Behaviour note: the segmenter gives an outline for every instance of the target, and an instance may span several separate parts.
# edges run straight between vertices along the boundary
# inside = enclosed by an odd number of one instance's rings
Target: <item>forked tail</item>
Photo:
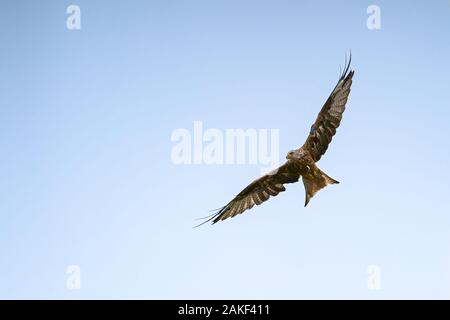
[[[326,174],[316,167],[313,172],[313,173],[306,176],[302,176],[303,181],[305,189],[305,208],[312,197],[320,190],[328,185],[333,184],[338,184],[338,181],[330,177]]]

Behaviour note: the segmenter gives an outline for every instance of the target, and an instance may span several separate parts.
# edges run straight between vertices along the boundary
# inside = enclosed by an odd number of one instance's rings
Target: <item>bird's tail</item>
[[[328,185],[333,184],[338,184],[338,181],[330,177],[318,168],[316,166],[313,173],[302,177],[305,189],[305,208],[312,197],[320,190]]]

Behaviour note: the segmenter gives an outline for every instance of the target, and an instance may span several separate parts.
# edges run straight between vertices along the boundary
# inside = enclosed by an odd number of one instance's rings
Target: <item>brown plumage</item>
[[[305,189],[305,206],[309,203],[310,199],[320,190],[330,184],[337,184],[339,182],[331,178],[319,169],[315,164],[326,151],[336,131],[340,124],[345,107],[350,91],[354,70],[349,71],[351,60],[351,54],[349,60],[338,82],[319,113],[316,120],[312,126],[306,141],[303,146],[298,149],[289,152],[286,157],[287,161],[277,169],[255,180],[243,190],[231,201],[211,216],[204,223],[212,220],[213,224],[242,213],[247,210],[266,201],[272,196],[276,196],[281,192],[285,191],[284,184],[295,183],[302,177],[303,182]]]

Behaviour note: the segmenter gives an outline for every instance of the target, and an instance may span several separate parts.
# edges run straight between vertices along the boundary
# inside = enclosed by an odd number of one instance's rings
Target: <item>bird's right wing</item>
[[[232,200],[228,204],[221,208],[207,220],[203,224],[213,219],[213,224],[221,220],[224,220],[242,213],[247,210],[252,208],[255,204],[258,205],[266,201],[272,196],[276,196],[281,192],[285,191],[284,184],[297,182],[300,177],[298,164],[293,161],[288,160],[285,164],[254,181],[244,189]]]

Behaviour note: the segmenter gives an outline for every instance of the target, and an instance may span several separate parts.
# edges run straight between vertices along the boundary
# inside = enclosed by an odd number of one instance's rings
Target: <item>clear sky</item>
[[[0,2],[0,217],[0,298],[290,298],[450,298],[450,145],[450,57],[450,1],[441,1],[156,1],[5,1]],[[282,162],[287,151],[302,145],[318,112],[336,82],[345,53],[352,49],[354,81],[343,123],[318,167],[342,183],[320,191],[305,209],[303,184],[288,185],[286,192],[240,216],[216,225],[193,229],[197,218],[226,203],[260,173],[260,164],[175,164],[170,155],[176,143],[170,139],[175,129],[184,128],[193,133],[194,121],[201,121],[205,129],[279,129],[279,158]],[[66,8],[73,3],[81,8],[81,30],[68,30]],[[381,29],[367,28],[367,8],[374,3],[381,9]],[[68,266],[78,267],[80,288],[70,286]]]

